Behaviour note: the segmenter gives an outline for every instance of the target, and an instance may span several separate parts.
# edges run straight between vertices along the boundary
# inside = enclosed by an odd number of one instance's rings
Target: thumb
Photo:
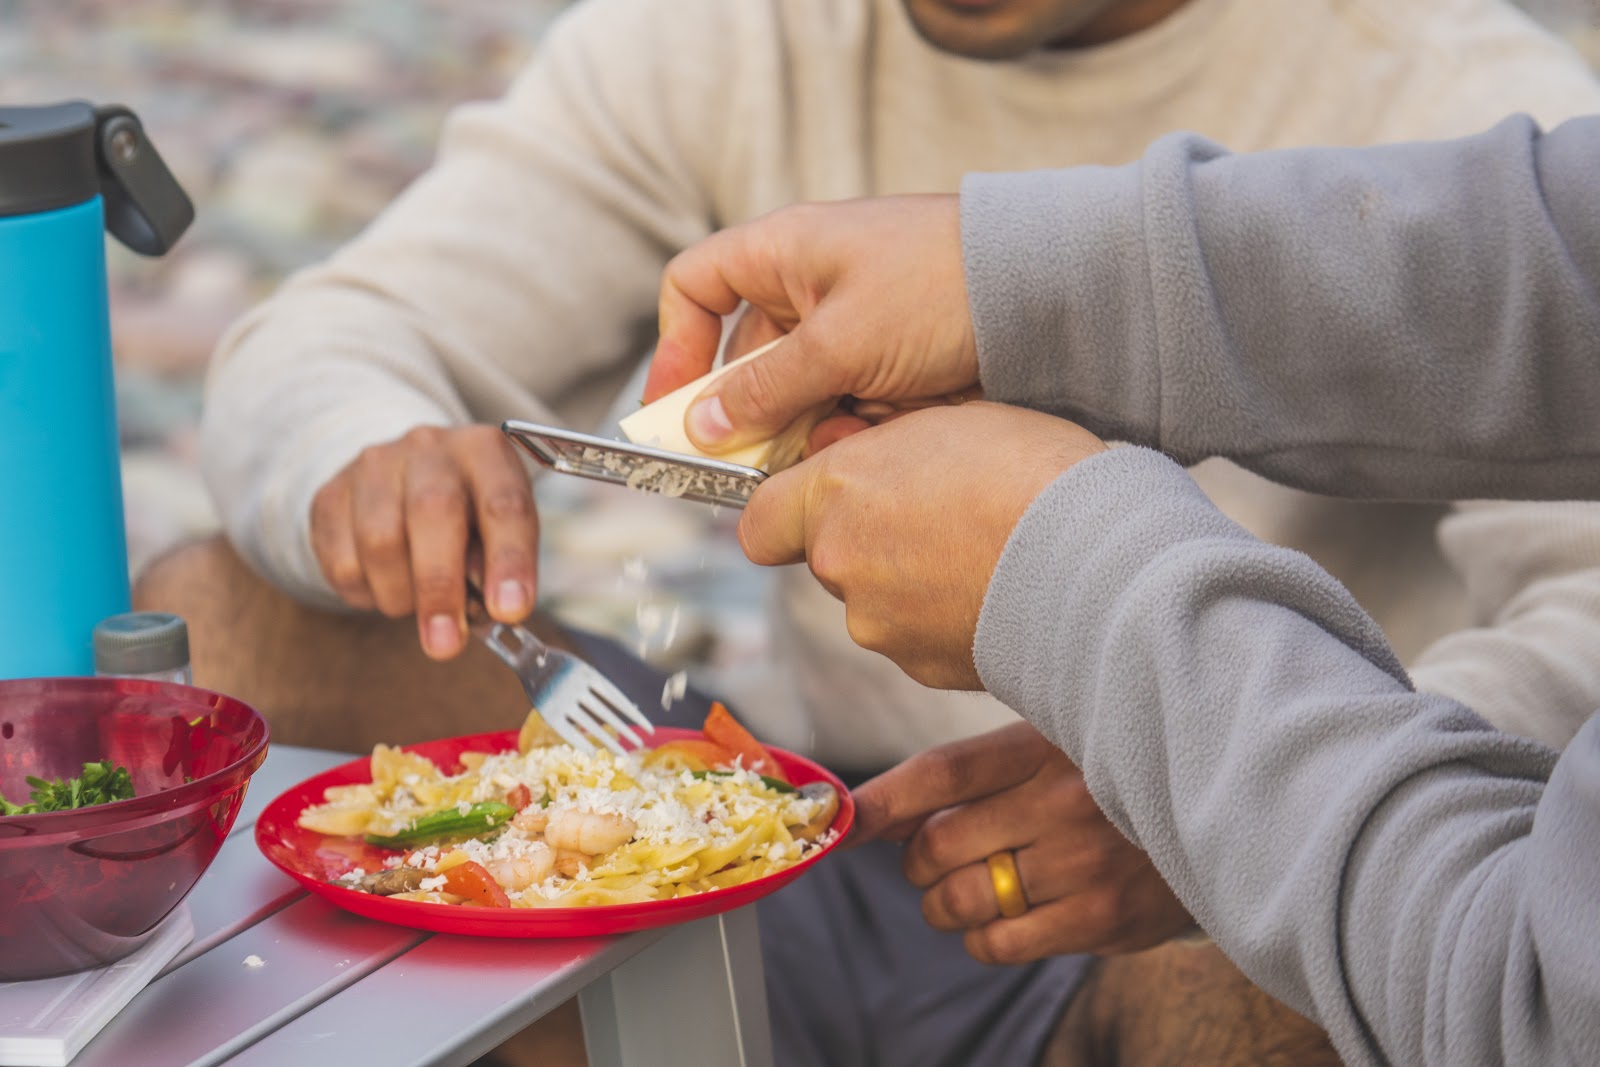
[[[849,353],[820,338],[826,337],[825,319],[815,317],[801,322],[794,331],[736,361],[690,404],[684,426],[695,445],[711,453],[771,439],[808,411],[852,392],[856,378]]]

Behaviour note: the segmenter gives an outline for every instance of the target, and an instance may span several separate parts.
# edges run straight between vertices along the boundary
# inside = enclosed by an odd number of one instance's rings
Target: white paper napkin
[[[52,978],[0,984],[0,1063],[22,1067],[63,1067],[193,938],[193,926],[187,907],[182,905],[167,918],[154,936],[130,956],[103,968]]]

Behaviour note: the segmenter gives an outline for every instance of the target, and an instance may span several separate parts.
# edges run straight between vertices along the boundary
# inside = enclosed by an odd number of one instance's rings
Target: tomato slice
[[[505,908],[510,907],[510,901],[506,893],[483,866],[473,861],[467,861],[451,868],[443,873],[445,880],[444,890],[466,898],[468,902],[482,906]]]
[[[506,803],[519,812],[528,807],[533,801],[531,790],[526,784],[520,783],[507,792]]]
[[[706,738],[742,758],[742,767],[787,783],[789,779],[778,763],[758,740],[743,727],[720,702],[714,702],[701,729]]]

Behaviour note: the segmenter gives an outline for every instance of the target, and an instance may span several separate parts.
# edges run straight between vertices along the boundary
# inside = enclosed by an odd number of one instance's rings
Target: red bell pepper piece
[[[720,702],[714,702],[701,729],[706,738],[742,758],[742,766],[746,769],[787,783],[789,779],[779,764],[758,740],[743,727]]]
[[[470,903],[488,907],[508,908],[512,905],[506,893],[483,866],[473,861],[467,861],[442,872],[445,879],[444,891],[464,897]]]

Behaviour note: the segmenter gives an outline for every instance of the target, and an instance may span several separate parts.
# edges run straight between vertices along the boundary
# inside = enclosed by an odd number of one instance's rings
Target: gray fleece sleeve
[[[1015,529],[992,578],[977,631],[976,663],[987,688],[1030,720],[1080,764],[1099,804],[1121,831],[1146,851],[1201,924],[1253,981],[1325,1026],[1346,1063],[1445,1064],[1600,1064],[1600,772],[1600,717],[1591,719],[1563,753],[1495,731],[1459,703],[1413,691],[1378,629],[1337,582],[1299,553],[1257,541],[1217,511],[1179,466],[1159,453],[1130,446],[1080,462],[1039,496]]]
[[[1302,149],[1236,156],[1191,135],[1167,137],[1129,167],[968,176],[962,190],[963,246],[986,396],[1071,417],[1105,436],[1156,446],[1187,462],[1221,454],[1276,480],[1329,494],[1450,498],[1600,496],[1600,151],[1600,118],[1575,119],[1546,134],[1520,116],[1467,140],[1358,149]]]

